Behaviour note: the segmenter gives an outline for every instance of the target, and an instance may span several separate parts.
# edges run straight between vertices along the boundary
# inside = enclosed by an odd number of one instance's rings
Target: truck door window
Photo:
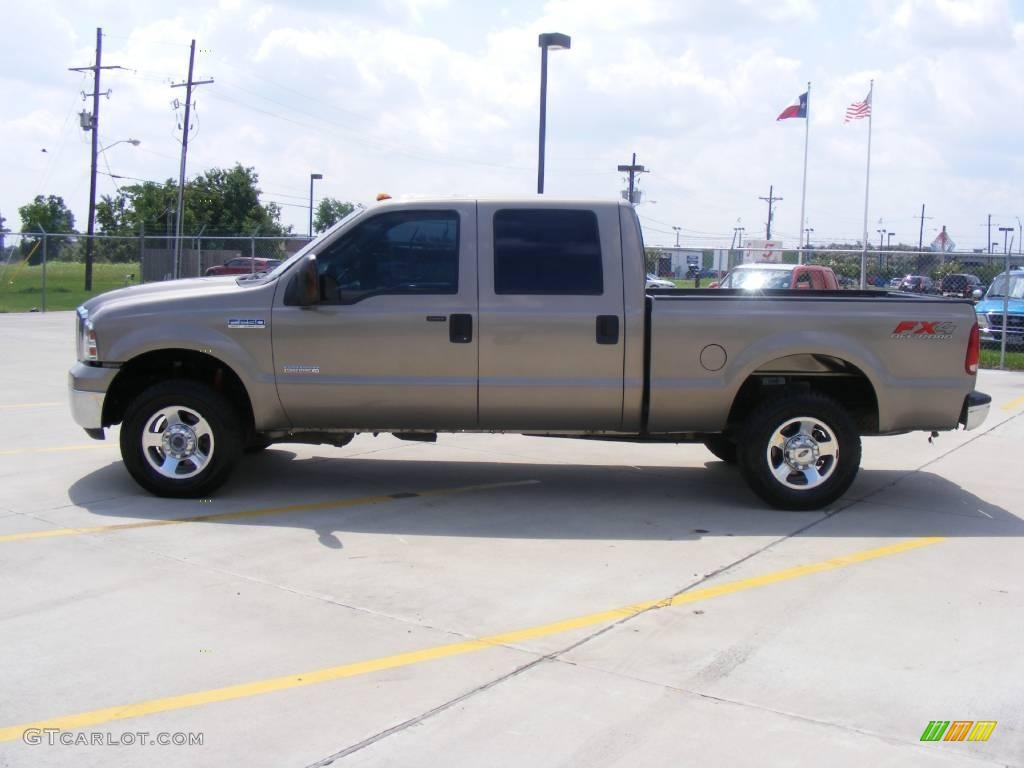
[[[494,216],[494,292],[499,295],[601,295],[603,291],[603,271],[597,219],[593,211],[563,210],[508,209],[497,211]]]
[[[322,303],[352,303],[371,296],[389,294],[458,294],[459,215],[456,211],[442,210],[383,212],[363,222],[317,254]]]
[[[811,274],[805,270],[798,273],[794,286],[794,288],[799,289],[808,290],[812,288]]]

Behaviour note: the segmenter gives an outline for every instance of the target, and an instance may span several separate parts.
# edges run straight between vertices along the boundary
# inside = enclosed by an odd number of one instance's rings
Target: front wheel
[[[154,385],[141,393],[129,404],[120,433],[120,449],[126,468],[139,485],[157,496],[185,498],[206,496],[227,479],[241,451],[242,441],[236,413],[230,404],[213,389],[194,381],[174,380]]]
[[[751,413],[738,444],[738,459],[741,471],[749,486],[759,497],[776,508],[792,510],[812,510],[821,508],[840,498],[851,485],[858,471],[861,457],[861,441],[854,422],[846,410],[833,400],[822,395],[809,393],[790,395],[764,403]]]

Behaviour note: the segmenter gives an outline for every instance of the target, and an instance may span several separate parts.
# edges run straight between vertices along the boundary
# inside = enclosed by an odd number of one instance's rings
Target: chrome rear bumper
[[[991,405],[991,396],[977,391],[973,391],[966,396],[960,417],[959,422],[967,430],[973,430],[980,426],[986,419]]]

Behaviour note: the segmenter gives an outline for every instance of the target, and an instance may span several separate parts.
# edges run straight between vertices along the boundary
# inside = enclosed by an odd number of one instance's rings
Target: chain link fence
[[[829,248],[810,247],[799,250],[783,250],[772,257],[785,263],[805,263],[831,267],[843,288],[864,288],[974,298],[981,292],[976,311],[983,338],[983,365],[1024,368],[1024,276],[999,277],[1011,270],[1024,268],[1022,253],[942,252],[932,250]],[[86,237],[79,234],[0,233],[0,312],[71,310],[93,295],[130,285],[175,279],[174,237],[159,235],[130,237],[95,235],[92,291],[84,289]],[[212,270],[237,274],[273,266],[266,261],[284,260],[310,242],[306,237],[226,236],[182,237],[178,268],[178,278],[202,277]],[[707,286],[739,264],[761,260],[764,251],[748,248],[648,248],[648,270],[662,277],[677,279],[681,285]]]
[[[74,308],[93,295],[129,285],[170,280],[175,278],[174,238],[167,236],[120,236],[98,235],[93,238],[93,290],[85,291],[85,270],[86,236],[78,234],[4,233],[0,238],[0,311],[42,311]],[[264,269],[267,261],[287,259],[310,241],[305,237],[270,237],[254,236],[210,236],[182,237],[178,264],[178,278],[201,277],[230,263],[231,274]]]

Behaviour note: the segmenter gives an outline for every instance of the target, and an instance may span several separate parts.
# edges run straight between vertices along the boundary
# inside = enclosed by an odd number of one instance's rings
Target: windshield
[[[987,294],[986,298],[990,298],[1007,296],[1014,299],[1024,299],[1024,274],[1007,275],[1004,273],[995,278]]]
[[[776,289],[787,289],[791,287],[791,270],[767,269],[743,269],[731,272],[722,282],[720,288],[727,288],[751,290]]]
[[[272,271],[256,274],[268,279],[277,277],[289,268],[293,263],[318,247],[324,239],[349,222],[366,212],[367,208],[357,207],[353,211],[322,233],[317,236],[287,260],[273,267]]]

